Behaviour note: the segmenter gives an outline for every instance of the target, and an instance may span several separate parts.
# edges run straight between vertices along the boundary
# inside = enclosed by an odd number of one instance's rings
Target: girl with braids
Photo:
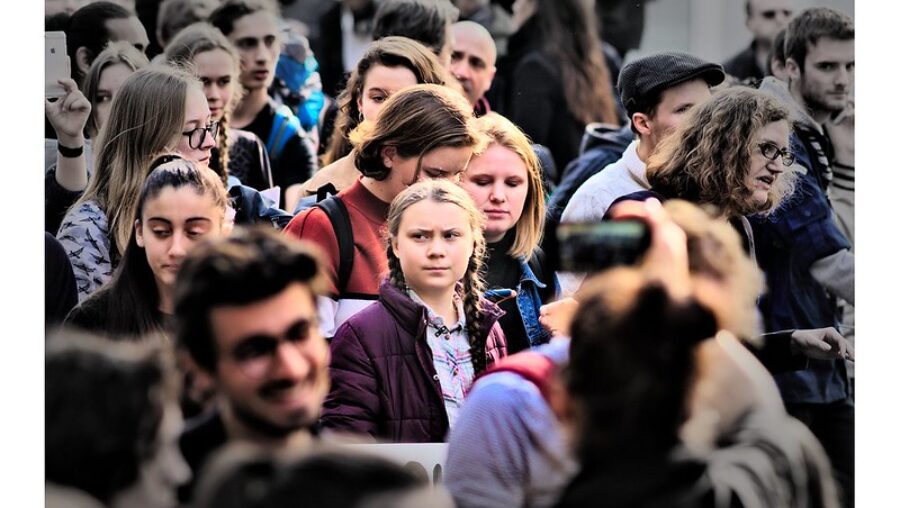
[[[210,169],[175,155],[165,155],[153,164],[139,195],[133,231],[118,268],[109,282],[84,301],[69,314],[65,323],[90,331],[106,334],[116,339],[136,338],[154,332],[167,332],[173,308],[173,290],[176,272],[181,261],[193,244],[204,238],[222,234],[230,227],[226,222],[227,195],[221,182]]]
[[[350,186],[360,175],[350,155],[352,148],[349,137],[351,132],[364,120],[375,121],[382,106],[390,95],[407,86],[426,83],[443,85],[452,81],[444,68],[433,52],[417,41],[403,37],[390,36],[371,43],[348,79],[347,85],[337,98],[338,112],[333,132],[328,143],[328,149],[322,157],[323,168],[304,184],[304,194],[314,196],[319,188],[329,183],[333,184],[338,191]]]
[[[541,179],[539,162],[527,138],[521,130],[506,118],[492,112],[476,119],[475,124],[479,131],[487,137],[489,143],[484,152],[473,157],[461,180],[461,185],[469,194],[486,217],[485,235],[487,242],[487,283],[490,290],[515,289],[515,298],[497,302],[506,313],[500,320],[511,354],[549,341],[550,335],[538,322],[541,305],[555,299],[557,290],[556,279],[539,244],[543,232],[545,194]]]
[[[167,62],[184,67],[191,71],[200,79],[209,106],[212,120],[220,123],[220,134],[213,150],[209,166],[219,174],[225,183],[231,175],[243,184],[260,191],[273,187],[269,158],[262,141],[252,132],[228,126],[231,112],[242,96],[243,90],[239,82],[240,64],[239,56],[230,42],[218,29],[202,21],[186,27],[165,48],[164,57]]]
[[[332,388],[324,404],[322,423],[325,428],[364,434],[394,442],[441,442],[453,424],[475,377],[506,354],[505,338],[497,320],[503,311],[484,298],[481,275],[485,245],[482,215],[469,196],[456,185],[445,181],[425,181],[412,186],[400,194],[391,204],[387,224],[388,278],[381,284],[378,302],[351,317],[337,331],[331,344],[332,356],[331,364]]]

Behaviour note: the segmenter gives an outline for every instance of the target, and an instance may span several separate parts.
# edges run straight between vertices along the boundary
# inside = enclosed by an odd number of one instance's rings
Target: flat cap
[[[640,58],[629,63],[621,70],[617,86],[623,104],[631,114],[637,105],[643,104],[649,97],[663,90],[696,78],[704,79],[710,86],[715,86],[724,81],[725,73],[721,65],[705,61],[692,55],[676,52],[662,52]]]

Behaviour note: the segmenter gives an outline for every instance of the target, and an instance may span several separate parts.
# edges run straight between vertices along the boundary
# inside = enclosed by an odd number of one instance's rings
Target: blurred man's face
[[[641,143],[647,143],[652,148],[657,146],[664,139],[688,116],[692,108],[710,98],[711,94],[708,84],[702,79],[697,78],[671,87],[663,91],[660,98],[660,102],[652,116],[647,116],[645,123],[647,132],[641,130]]]
[[[496,47],[489,33],[476,27],[470,21],[454,24],[453,31],[453,44],[450,68],[451,72],[463,87],[469,102],[474,106],[481,97],[490,89],[496,70]]]
[[[277,437],[285,437],[295,431],[315,424],[329,386],[328,364],[329,360],[328,346],[317,325],[317,307],[308,287],[296,282],[289,285],[281,292],[264,300],[244,305],[228,305],[214,308],[209,316],[218,351],[218,361],[215,376],[217,387],[235,421],[255,433]]]
[[[110,19],[106,21],[106,27],[109,33],[109,41],[127,41],[141,52],[145,52],[149,44],[149,40],[145,29],[139,20],[135,15],[127,18]]]
[[[750,0],[751,8],[751,13],[746,22],[747,29],[753,34],[755,40],[764,44],[768,47],[772,42],[779,31],[787,25],[791,19],[794,13],[793,0]]]
[[[453,3],[459,10],[460,14],[460,17],[469,17],[484,5],[487,3],[487,0],[454,0]]]

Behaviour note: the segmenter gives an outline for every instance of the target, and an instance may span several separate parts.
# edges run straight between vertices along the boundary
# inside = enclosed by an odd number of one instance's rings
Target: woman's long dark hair
[[[560,66],[565,99],[570,112],[582,122],[589,123],[599,121],[615,125],[620,124],[610,76],[601,48],[592,1],[578,0],[537,0],[537,10],[535,14],[546,54]]]
[[[133,231],[119,265],[111,280],[81,305],[88,307],[94,307],[105,316],[105,332],[115,338],[138,338],[153,332],[165,332],[159,309],[159,292],[153,272],[148,262],[144,249],[137,244],[136,236]],[[160,194],[163,189],[170,187],[176,189],[187,186],[194,188],[198,194],[211,196],[217,206],[221,206],[224,215],[227,197],[222,182],[212,170],[196,166],[191,162],[177,157],[165,156],[169,158],[163,165],[177,158],[177,167],[160,167],[151,171],[141,191],[137,208],[137,216],[140,221],[146,203]]]

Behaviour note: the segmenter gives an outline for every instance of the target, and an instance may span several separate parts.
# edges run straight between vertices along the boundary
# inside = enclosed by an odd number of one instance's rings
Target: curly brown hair
[[[726,217],[771,213],[793,191],[795,175],[789,166],[775,182],[769,193],[769,198],[764,205],[754,204],[751,199],[752,193],[744,181],[750,169],[751,156],[756,147],[756,138],[760,130],[770,123],[790,120],[789,112],[774,96],[740,85],[717,92],[710,100],[694,108],[689,117],[669,136],[661,142],[647,164],[647,179],[653,189],[670,198],[679,198],[696,203],[714,205]]]

